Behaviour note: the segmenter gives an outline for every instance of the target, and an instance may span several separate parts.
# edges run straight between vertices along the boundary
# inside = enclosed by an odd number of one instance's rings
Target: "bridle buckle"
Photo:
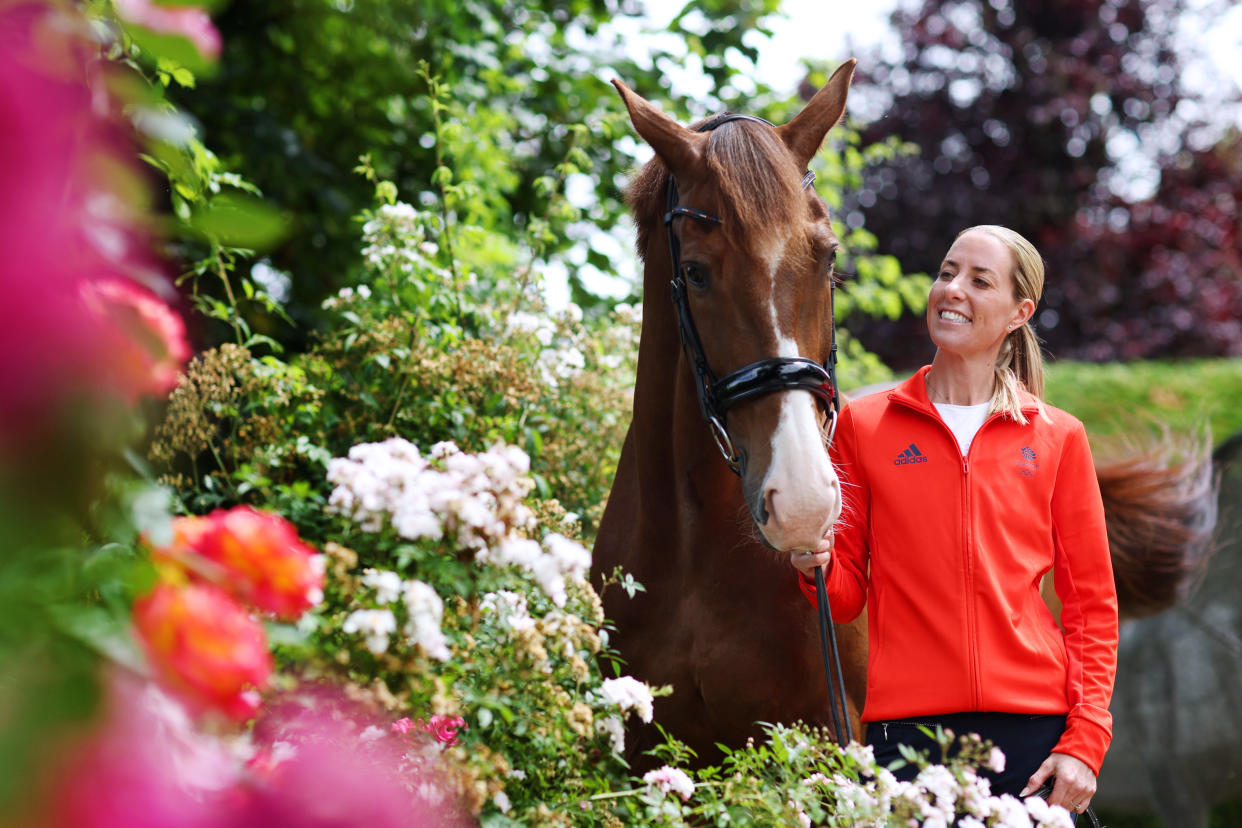
[[[708,415],[707,419],[710,431],[717,446],[730,469],[736,473],[740,473],[736,450],[726,429],[715,415]]]

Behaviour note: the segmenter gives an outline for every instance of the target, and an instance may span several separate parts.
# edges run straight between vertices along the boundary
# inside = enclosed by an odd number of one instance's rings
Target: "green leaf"
[[[172,78],[181,86],[187,88],[194,88],[196,83],[195,75],[188,69],[184,67],[179,67],[172,72]]]
[[[66,634],[86,644],[98,652],[128,668],[140,672],[144,671],[144,660],[130,633],[127,621],[113,614],[103,607],[74,604],[48,606],[48,613],[54,625]]]
[[[225,192],[213,198],[206,204],[194,211],[189,222],[190,229],[207,241],[223,246],[259,251],[272,247],[286,236],[289,229],[289,217],[281,211],[257,198],[238,192]]]
[[[182,36],[161,33],[123,20],[120,21],[139,49],[157,63],[163,58],[173,61],[194,75],[210,75],[214,67],[214,60],[202,54],[191,40]]]
[[[453,173],[451,168],[441,165],[434,170],[431,177],[431,183],[436,186],[441,188],[446,187],[453,181]]]

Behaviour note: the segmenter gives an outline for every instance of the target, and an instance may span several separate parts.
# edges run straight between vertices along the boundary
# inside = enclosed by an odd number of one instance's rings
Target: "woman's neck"
[[[931,370],[924,376],[928,398],[933,404],[944,403],[955,405],[976,405],[989,402],[994,394],[995,371],[993,362],[965,360],[939,350],[933,360]]]

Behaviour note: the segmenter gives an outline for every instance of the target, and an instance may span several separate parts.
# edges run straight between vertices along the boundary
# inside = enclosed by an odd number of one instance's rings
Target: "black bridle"
[[[833,317],[831,350],[828,361],[822,364],[804,357],[776,357],[751,363],[718,379],[708,364],[689,306],[686,282],[682,273],[679,242],[672,226],[675,216],[684,216],[713,225],[723,225],[722,220],[713,214],[678,204],[678,192],[674,177],[670,171],[667,187],[667,210],[664,219],[673,271],[672,300],[677,313],[681,341],[691,361],[700,409],[727,464],[734,473],[740,474],[737,454],[725,425],[729,408],[745,399],[788,390],[804,390],[813,394],[824,407],[829,418],[828,437],[830,442],[835,431],[839,402],[835,377],[836,352],[835,321]],[[725,114],[698,127],[699,132],[711,131],[730,121],[744,120],[774,126],[766,120],[749,115]],[[816,178],[809,169],[802,178],[802,188],[807,189]]]
[[[680,245],[672,225],[677,215],[720,226],[724,221],[711,213],[680,205],[675,180],[670,170],[667,186],[667,209],[664,222],[669,245],[673,276],[671,283],[672,300],[677,314],[681,343],[691,362],[700,409],[716,443],[730,469],[740,476],[738,457],[726,427],[728,409],[740,401],[768,394],[792,390],[807,390],[823,405],[829,418],[828,439],[829,445],[834,435],[840,406],[835,377],[837,350],[835,335],[835,315],[832,300],[834,289],[830,280],[831,347],[828,361],[822,364],[806,357],[776,357],[753,362],[717,379],[708,362],[691,313],[680,257]],[[832,716],[838,743],[845,744],[854,739],[848,714],[842,668],[826,590],[823,571],[821,566],[816,571],[820,639]],[[698,127],[699,132],[711,131],[729,122],[742,120],[775,126],[766,120],[748,115],[724,114]],[[816,177],[809,169],[802,178],[802,190],[810,187]]]

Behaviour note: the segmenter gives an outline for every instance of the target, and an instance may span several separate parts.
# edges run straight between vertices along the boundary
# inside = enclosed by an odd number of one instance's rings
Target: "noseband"
[[[829,416],[828,443],[833,440],[839,412],[839,400],[835,378],[837,348],[835,337],[834,285],[830,281],[830,323],[831,347],[828,361],[824,365],[805,357],[775,357],[751,363],[717,380],[708,363],[690,310],[686,283],[682,273],[679,242],[672,228],[673,218],[679,215],[715,225],[723,225],[721,218],[707,212],[679,205],[676,183],[670,170],[667,188],[667,210],[664,219],[673,271],[672,298],[677,314],[681,343],[691,359],[700,409],[729,468],[740,476],[738,457],[725,425],[728,408],[743,400],[788,390],[807,390],[823,405]],[[834,626],[831,620],[823,568],[817,567],[816,580],[820,640],[832,718],[838,743],[843,745],[853,741],[852,725],[849,718],[844,681]],[[711,120],[698,128],[699,132],[710,131],[730,121],[746,120],[772,126],[770,122],[754,116],[727,114]],[[809,169],[802,178],[803,191],[813,183],[815,176]]]
[[[673,272],[671,286],[673,303],[677,313],[681,342],[691,361],[700,410],[724,459],[733,472],[740,475],[738,456],[726,427],[728,409],[742,400],[788,390],[804,390],[810,392],[823,406],[829,417],[828,441],[834,436],[839,408],[835,371],[837,348],[835,338],[835,317],[831,330],[832,341],[829,359],[823,364],[805,357],[775,357],[751,363],[718,379],[708,363],[689,305],[686,283],[682,271],[679,242],[671,226],[675,216],[684,216],[710,224],[722,225],[724,221],[711,213],[679,205],[677,186],[670,171],[667,188],[667,211],[664,218]],[[775,126],[766,120],[749,115],[727,114],[711,120],[698,128],[699,132],[711,131],[728,122],[742,120]],[[809,187],[815,179],[814,172],[807,171],[802,180],[802,189]]]

